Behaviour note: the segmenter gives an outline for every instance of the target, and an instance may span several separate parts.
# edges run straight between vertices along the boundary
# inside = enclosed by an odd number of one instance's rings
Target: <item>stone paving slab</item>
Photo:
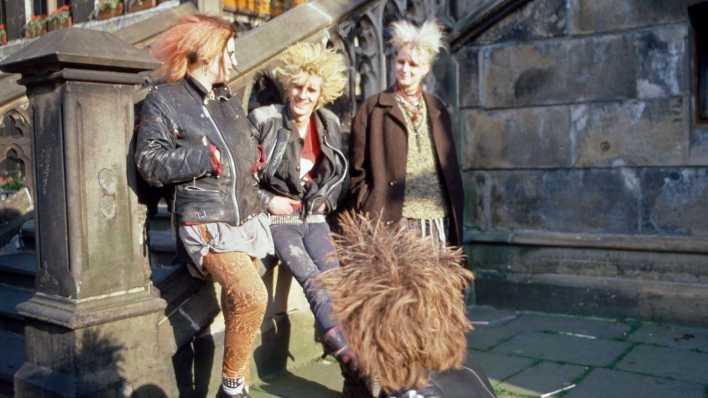
[[[324,359],[280,375],[274,379],[252,388],[251,395],[255,398],[339,398],[343,380],[342,379],[339,366],[336,362]]]
[[[512,356],[501,354],[470,350],[468,358],[481,368],[487,375],[491,379],[497,381],[505,379],[512,375],[533,365],[536,361],[532,359]]]
[[[691,350],[698,350],[708,353],[708,329],[673,325],[668,325],[645,323],[627,338],[629,341],[658,345],[675,348]]]
[[[486,351],[511,338],[516,335],[521,333],[518,327],[513,327],[506,325],[493,327],[485,326],[475,326],[475,329],[467,335],[468,348]]]
[[[535,366],[529,368],[504,381],[500,386],[505,390],[517,394],[538,396],[547,393],[555,391],[570,385],[582,375],[590,369],[588,367],[547,362],[543,362]]]
[[[617,364],[616,369],[632,371],[640,373],[672,378],[679,380],[708,384],[708,354],[670,348],[639,345],[635,348]]]
[[[695,398],[704,398],[704,386],[699,384],[663,379],[606,369],[594,369],[577,387],[567,392],[566,398]]]
[[[490,306],[481,306],[473,305],[467,307],[467,311],[468,317],[476,328],[502,325],[518,318],[519,314],[515,311],[496,309]]]
[[[528,313],[520,316],[515,320],[511,322],[509,326],[530,332],[535,331],[550,331],[582,335],[595,337],[601,339],[617,339],[626,337],[631,329],[630,325],[612,320],[596,318],[584,318],[568,316]]]
[[[517,335],[509,341],[501,344],[495,348],[493,352],[511,354],[574,364],[596,366],[608,366],[631,346],[627,343],[607,340],[583,338],[559,334],[541,333],[536,332],[528,334]]]

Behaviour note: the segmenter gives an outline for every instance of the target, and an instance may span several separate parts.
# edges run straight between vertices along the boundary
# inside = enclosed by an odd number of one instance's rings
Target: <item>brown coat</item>
[[[408,140],[405,119],[395,100],[393,93],[391,89],[366,99],[359,110],[353,122],[350,146],[351,203],[354,209],[376,216],[381,212],[384,221],[395,222],[401,219],[405,188],[406,164]],[[448,205],[451,227],[449,242],[456,245],[462,245],[463,207],[464,195],[451,128],[449,115],[441,101],[435,96],[424,93],[432,130],[432,135],[443,186],[447,191]]]

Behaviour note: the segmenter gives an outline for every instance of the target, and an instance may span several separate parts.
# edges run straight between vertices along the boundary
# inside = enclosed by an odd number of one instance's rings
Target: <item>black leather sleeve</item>
[[[173,121],[169,106],[159,92],[153,90],[145,99],[141,109],[140,120],[138,127],[136,143],[135,160],[139,172],[146,182],[157,187],[178,183],[201,177],[212,171],[208,147],[200,143],[186,143],[182,145],[176,145],[180,135],[179,129]]]

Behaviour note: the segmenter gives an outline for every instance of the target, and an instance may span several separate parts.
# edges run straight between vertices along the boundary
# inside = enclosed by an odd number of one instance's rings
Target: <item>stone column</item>
[[[169,366],[157,356],[157,324],[166,303],[152,292],[148,262],[143,243],[144,208],[138,202],[135,190],[135,173],[130,150],[134,121],[133,109],[135,94],[142,80],[139,72],[153,69],[160,64],[140,50],[108,33],[72,28],[51,32],[3,61],[0,66],[4,72],[23,74],[21,83],[26,86],[33,116],[33,165],[36,182],[35,192],[38,265],[34,297],[17,308],[28,321],[25,331],[25,363],[15,376],[16,397],[44,397],[123,396],[145,385],[170,386],[166,370]]]

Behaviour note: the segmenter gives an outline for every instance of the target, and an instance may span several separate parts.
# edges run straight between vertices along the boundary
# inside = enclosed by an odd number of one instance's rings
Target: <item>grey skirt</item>
[[[179,236],[192,262],[189,268],[190,273],[194,276],[200,278],[206,278],[208,274],[203,268],[202,259],[210,252],[222,253],[227,252],[243,252],[252,257],[261,259],[274,254],[273,240],[270,229],[270,216],[262,213],[255,217],[251,218],[239,226],[234,226],[220,222],[195,225],[181,225],[178,230]],[[211,240],[207,241],[202,236],[200,229],[201,225],[205,226]]]

